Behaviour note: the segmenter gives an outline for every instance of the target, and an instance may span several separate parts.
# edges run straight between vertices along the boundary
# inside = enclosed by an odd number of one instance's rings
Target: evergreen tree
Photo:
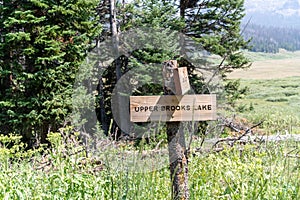
[[[221,75],[222,79],[226,81],[226,74],[232,72],[233,69],[244,68],[249,67],[249,59],[246,58],[241,51],[243,49],[247,49],[249,41],[245,41],[242,35],[243,30],[241,30],[241,21],[245,14],[244,11],[244,0],[230,1],[232,0],[203,0],[189,1],[184,0],[180,1],[181,17],[185,20],[186,26],[184,30],[184,33],[193,38],[203,46],[203,48],[212,54],[220,56],[221,60],[214,69],[214,73]],[[233,102],[242,97],[246,90],[245,88],[239,88],[240,84],[238,80],[234,81],[227,80],[226,84],[223,85],[224,91],[222,95],[230,106],[235,104]],[[236,88],[233,92],[232,88]]]
[[[14,133],[22,134],[27,141],[34,136],[42,142],[46,142],[46,134],[50,131],[54,131],[63,124],[65,119],[71,111],[71,95],[76,72],[80,64],[85,57],[87,51],[92,48],[91,43],[94,38],[98,35],[100,30],[96,13],[97,0],[58,0],[54,1],[42,0],[3,0],[0,6],[0,68],[0,132],[5,133],[16,132]]]
[[[203,0],[198,0],[191,6],[185,8],[183,17],[186,23],[185,34],[195,38],[196,41],[203,45],[204,48],[211,53],[221,56],[225,60],[224,65],[220,65],[220,70],[224,73],[229,72],[233,69],[247,67],[248,60],[240,52],[241,49],[247,48],[248,41],[245,41],[241,34],[241,21],[244,16],[244,0],[230,1],[232,0],[215,0],[211,1]]]
[[[113,116],[111,110],[111,99],[114,87],[118,79],[115,66],[120,65],[121,73],[124,74],[134,68],[138,75],[135,78],[137,82],[146,82],[150,83],[154,82],[151,77],[161,77],[161,71],[154,67],[154,69],[148,66],[154,63],[161,64],[163,61],[174,58],[175,54],[174,53],[177,49],[176,45],[170,43],[172,40],[173,35],[168,35],[172,28],[179,29],[183,27],[183,23],[177,15],[176,17],[176,9],[174,8],[174,4],[168,2],[149,0],[143,0],[141,1],[134,1],[131,3],[125,5],[117,3],[117,15],[119,30],[119,34],[121,34],[132,28],[138,27],[142,29],[147,29],[147,28],[157,35],[151,35],[151,32],[144,40],[139,42],[144,44],[144,48],[131,51],[128,55],[122,55],[109,66],[106,69],[99,81],[98,90],[99,95],[96,109],[98,117],[107,136],[108,135],[120,136],[121,132],[117,125],[113,120]],[[162,85],[144,84],[142,88],[137,88],[134,94],[136,95],[140,94],[159,94],[163,91]],[[144,32],[138,33],[133,37],[143,38]],[[105,109],[105,114],[102,113],[103,109]],[[163,49],[169,49],[169,51],[161,50]],[[128,82],[135,82],[128,79]],[[130,83],[124,83],[125,86]],[[160,49],[156,48],[161,45]],[[110,130],[106,129],[111,126]],[[124,12],[126,12],[126,16],[124,16]],[[150,74],[154,76],[149,76]]]
[[[171,54],[172,50],[168,52],[163,52],[153,48],[154,45],[149,45],[149,41],[145,41],[149,48],[131,52],[130,57],[120,56],[121,61],[116,60],[106,71],[103,78],[107,80],[103,95],[106,102],[101,105],[110,105],[110,96],[117,80],[115,68],[116,63],[121,62],[123,66],[121,70],[123,74],[129,70],[128,66],[138,68],[141,73],[140,80],[147,79],[143,72],[151,69],[143,67],[145,64],[154,63],[162,63],[163,61],[177,57],[180,66],[187,66],[189,71],[190,81],[196,93],[203,93],[208,92],[201,76],[196,71],[199,66],[195,66],[187,60],[185,58],[192,54],[196,56],[195,61],[207,66],[206,56],[202,57],[201,52],[195,52],[195,49],[189,49],[190,43],[198,42],[203,48],[196,51],[206,50],[210,54],[218,55],[223,59],[213,70],[224,77],[235,68],[240,68],[247,67],[248,61],[239,50],[247,47],[247,43],[241,35],[240,24],[242,18],[244,14],[243,0],[233,2],[229,0],[223,1],[219,0],[209,1],[204,0],[192,1],[180,1],[180,6],[176,5],[178,1],[135,0],[125,5],[117,2],[117,15],[119,31],[125,31],[131,28],[138,27],[150,27],[159,30],[163,30],[161,36],[157,35],[157,39],[153,39],[151,42],[159,41],[160,37],[169,30],[178,30],[196,40],[194,41],[185,41],[179,46],[187,48],[178,52]],[[159,89],[151,85],[146,85],[139,89],[136,95],[149,94],[159,94]],[[110,106],[106,106],[106,115],[105,119],[108,123],[112,120],[112,115],[110,111]],[[154,70],[153,74],[161,73]],[[238,98],[241,96],[235,95],[233,96]],[[237,86],[239,82],[234,82]],[[103,125],[103,117],[101,121]],[[114,127],[111,132],[114,132]]]

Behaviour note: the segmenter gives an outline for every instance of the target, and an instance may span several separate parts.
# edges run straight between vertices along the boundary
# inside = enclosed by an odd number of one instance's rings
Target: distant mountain
[[[244,30],[243,35],[246,40],[251,39],[250,46],[251,46],[250,50],[257,52],[275,53],[279,52],[279,49],[285,49],[289,51],[295,51],[300,50],[300,29],[288,28],[268,27],[260,25],[250,24],[248,24],[246,28]]]
[[[250,45],[252,46],[251,50],[254,51],[276,53],[281,48],[292,51],[300,50],[300,0],[245,0],[246,16],[243,21],[243,27],[242,25],[244,39],[248,39],[252,38]]]
[[[255,24],[274,27],[287,27],[300,28],[300,0],[245,0],[246,13],[246,17],[245,17],[243,22],[246,23],[250,20],[250,23]]]
[[[298,0],[287,0],[281,8],[281,9],[285,10],[283,9],[291,9],[296,10],[300,9],[300,2],[299,4]]]

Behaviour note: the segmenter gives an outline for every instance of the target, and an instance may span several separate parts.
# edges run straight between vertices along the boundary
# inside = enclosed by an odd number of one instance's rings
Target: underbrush
[[[0,176],[0,199],[121,199],[170,199],[170,193],[171,189],[168,166],[164,166],[159,170],[142,173],[137,173],[126,171],[115,171],[106,160],[96,160],[88,155],[82,146],[76,143],[77,135],[69,135],[69,129],[56,133],[50,133],[51,148],[47,149],[43,148],[24,152],[24,146],[20,141],[20,136],[0,136],[0,163],[1,167]],[[293,142],[283,142],[279,143],[265,143],[258,146],[250,145],[238,146],[228,148],[218,153],[211,153],[193,154],[189,161],[189,182],[191,199],[300,199],[300,174],[299,143]],[[66,135],[72,139],[66,141]]]

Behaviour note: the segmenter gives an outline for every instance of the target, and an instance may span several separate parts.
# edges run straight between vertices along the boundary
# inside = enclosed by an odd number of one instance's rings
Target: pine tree
[[[189,40],[180,45],[182,50],[177,55],[180,66],[187,66],[189,71],[190,81],[195,92],[200,93],[208,92],[208,89],[199,73],[194,73],[199,69],[184,58],[188,57],[188,54],[197,54],[193,49],[189,49],[188,46],[196,41],[204,49],[198,51],[206,50],[210,54],[219,55],[223,60],[213,69],[224,77],[234,69],[247,67],[248,61],[239,50],[247,47],[247,43],[241,35],[240,24],[242,18],[244,14],[243,0],[233,2],[228,0],[224,1],[219,0],[209,1],[202,0],[194,1],[180,1],[180,4],[177,8],[176,1],[137,0],[127,4],[123,4],[117,1],[116,5],[117,11],[116,10],[119,31],[125,31],[137,27],[150,27],[157,30],[162,30],[166,32],[169,30],[178,30],[195,40]],[[129,70],[128,66],[134,66],[139,69],[142,75],[144,75],[143,70],[150,71],[138,62],[147,63],[158,63],[176,57],[165,52],[153,51],[152,47],[148,44],[150,48],[132,52],[130,58],[120,55],[121,61],[116,60],[107,70],[104,74],[104,78],[108,78],[112,81],[106,82],[106,89],[103,94],[105,101],[102,105],[107,105],[105,112],[107,117],[102,117],[108,124],[112,118],[110,110],[110,95],[117,80],[115,68],[117,63],[121,62],[123,67],[121,67],[122,74]],[[145,86],[139,90],[140,94],[148,92],[152,90],[152,94],[157,93],[153,86]],[[199,52],[196,59],[197,63],[208,64],[206,58],[201,56],[201,52]],[[147,79],[145,76],[140,76],[139,79]],[[158,73],[154,69],[153,73]],[[182,49],[183,47],[187,47],[186,49]],[[104,124],[103,120],[99,120]],[[179,17],[178,13],[182,14]]]
[[[241,21],[245,14],[244,11],[244,0],[230,1],[232,0],[217,0],[209,1],[205,0],[187,1],[182,0],[181,9],[181,17],[185,20],[186,26],[184,30],[184,33],[193,38],[206,50],[211,54],[217,55],[222,59],[216,66],[214,70],[217,74],[221,76],[225,83],[223,86],[225,91],[221,94],[230,105],[234,105],[233,102],[241,98],[246,90],[245,88],[239,88],[239,81],[234,81],[226,80],[226,75],[236,69],[245,68],[249,67],[250,60],[244,56],[241,50],[249,48],[248,43],[250,42],[244,39],[242,35],[243,30],[241,30]],[[231,95],[233,85],[236,87],[235,96]],[[198,82],[198,79],[194,79]]]
[[[0,42],[0,61],[1,65],[0,78],[1,85],[0,94],[0,133],[7,133],[14,132],[18,134],[22,134],[27,141],[34,136],[42,142],[46,142],[46,134],[50,131],[54,131],[62,125],[65,119],[71,111],[71,98],[73,85],[76,73],[80,64],[85,57],[87,51],[93,47],[91,44],[94,38],[101,32],[96,14],[96,7],[99,1],[93,0],[82,1],[78,0],[58,0],[54,1],[42,0],[4,0],[0,6]]]
[[[173,36],[168,36],[168,34],[172,28],[176,28],[177,30],[183,27],[183,23],[176,14],[173,3],[149,0],[144,0],[142,1],[136,1],[126,4],[121,4],[117,1],[116,11],[117,15],[116,16],[118,23],[118,34],[121,34],[126,31],[138,27],[144,30],[148,28],[156,33],[160,32],[162,33],[151,38],[151,41],[144,39],[145,48],[136,50],[129,52],[129,56],[121,55],[109,66],[106,69],[99,81],[98,88],[98,93],[103,95],[98,96],[97,114],[106,135],[121,135],[121,131],[114,122],[111,110],[111,100],[113,89],[119,78],[116,69],[120,68],[121,74],[124,74],[128,71],[134,68],[140,75],[135,78],[139,81],[145,81],[152,82],[151,77],[144,74],[157,74],[157,76],[161,76],[161,72],[156,69],[145,67],[146,65],[156,63],[160,64],[164,61],[172,58],[176,55],[171,51],[175,52],[176,48],[173,44],[164,44],[167,45],[172,46],[168,52],[157,49],[154,48],[162,44],[158,41],[168,41]],[[138,93],[149,94],[162,93],[162,87],[149,84],[145,84],[142,88],[138,88]],[[135,37],[143,37],[144,32],[142,31],[140,36],[135,35]],[[103,12],[100,18],[104,18],[104,15],[108,12]],[[110,29],[107,29],[106,35],[113,35],[109,33]],[[106,81],[104,85],[102,79]],[[103,113],[103,109],[105,109],[105,114]],[[110,130],[106,129],[111,126]]]
[[[185,34],[195,38],[206,50],[213,54],[219,55],[227,61],[222,67],[222,72],[231,72],[231,69],[247,67],[248,60],[239,51],[248,47],[248,41],[244,40],[241,34],[241,21],[244,16],[244,0],[230,1],[232,0],[215,0],[211,1],[199,0],[191,8],[187,8],[183,17],[186,22]]]

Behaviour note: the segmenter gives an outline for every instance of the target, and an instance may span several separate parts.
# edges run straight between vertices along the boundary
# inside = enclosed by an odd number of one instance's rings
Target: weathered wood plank
[[[166,122],[187,121],[199,121],[216,120],[216,95],[191,95],[177,96],[173,95],[159,96],[130,96],[130,116],[132,122],[162,121]]]
[[[174,80],[176,92],[177,95],[183,95],[187,93],[190,89],[190,85],[188,75],[187,67],[182,67],[180,68],[174,69]]]

